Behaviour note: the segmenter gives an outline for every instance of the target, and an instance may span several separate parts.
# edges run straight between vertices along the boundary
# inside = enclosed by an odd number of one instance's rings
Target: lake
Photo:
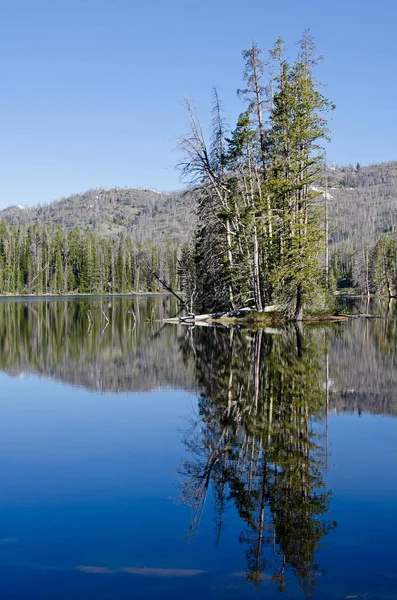
[[[397,313],[395,304],[370,303],[362,312],[372,312],[381,318],[359,318],[327,326],[255,329],[174,325],[160,322],[178,309],[169,297],[20,300],[0,300],[0,596],[6,600],[127,599],[240,599],[244,598],[391,599],[397,598]]]

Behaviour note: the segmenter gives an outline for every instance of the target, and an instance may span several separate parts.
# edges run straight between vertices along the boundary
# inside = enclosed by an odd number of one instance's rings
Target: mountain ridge
[[[94,231],[105,236],[129,235],[136,241],[151,240],[156,243],[169,239],[178,244],[187,241],[197,220],[195,212],[196,204],[196,189],[190,188],[174,192],[162,192],[147,188],[116,188],[96,188],[44,204],[39,204],[33,207],[11,206],[0,211],[0,220],[4,220],[13,225],[24,225],[39,221],[43,223],[56,223],[66,230],[70,230],[77,226],[81,228],[90,227]],[[397,235],[397,160],[365,166],[347,166],[329,165],[316,189],[323,198],[327,190],[330,233],[329,242],[331,251],[345,244],[364,245],[373,244],[376,239],[383,235]]]
[[[105,236],[130,235],[137,241],[144,241],[148,239],[158,240],[167,237],[173,242],[185,242],[196,220],[192,211],[192,190],[176,192],[161,192],[147,188],[114,188],[96,188],[45,204],[40,204],[30,207],[14,205],[0,211],[0,220],[4,220],[13,225],[27,225],[38,221],[45,224],[57,224],[69,232],[76,227],[84,228],[88,226],[95,232]]]

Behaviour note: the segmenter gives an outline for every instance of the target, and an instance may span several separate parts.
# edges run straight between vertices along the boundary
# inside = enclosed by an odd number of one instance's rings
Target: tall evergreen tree
[[[328,139],[327,121],[324,114],[334,107],[317,89],[313,78],[312,69],[315,59],[312,53],[313,45],[310,35],[306,32],[301,42],[301,51],[294,65],[283,62],[278,84],[278,89],[274,96],[268,138],[268,147],[270,163],[270,185],[272,192],[272,207],[277,219],[277,230],[278,234],[276,244],[277,266],[273,274],[273,282],[280,298],[284,299],[288,311],[293,312],[294,320],[302,320],[304,307],[318,293],[321,282],[321,269],[320,264],[322,249],[321,241],[323,234],[319,212],[314,206],[316,197],[320,194],[313,190],[314,185],[321,177],[321,168],[324,158],[323,151],[319,143],[323,139]]]
[[[304,307],[318,295],[323,274],[319,259],[323,250],[321,216],[313,207],[318,193],[314,191],[314,184],[320,179],[323,156],[320,141],[328,136],[325,114],[333,106],[317,89],[312,72],[315,61],[313,39],[306,31],[300,43],[300,52],[294,64],[289,66],[283,56],[283,41],[279,38],[270,54],[277,67],[273,71],[267,106],[268,122],[266,130],[264,111],[266,89],[262,82],[264,67],[257,44],[243,52],[245,67],[243,75],[246,87],[238,92],[248,103],[248,110],[239,117],[235,130],[228,139],[216,92],[213,111],[212,144],[208,150],[197,116],[188,103],[191,131],[181,139],[183,153],[182,172],[194,184],[199,184],[198,221],[195,240],[195,261],[197,306],[204,309],[248,305],[261,311],[266,304],[277,302],[285,307],[286,312],[296,320],[302,320]]]

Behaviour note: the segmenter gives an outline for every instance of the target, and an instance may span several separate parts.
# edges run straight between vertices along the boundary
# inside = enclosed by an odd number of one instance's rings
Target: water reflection
[[[196,328],[191,330],[186,327],[161,323],[161,318],[177,313],[177,307],[172,298],[166,297],[146,298],[109,298],[45,301],[0,301],[0,369],[16,376],[33,374],[61,380],[66,383],[104,392],[128,392],[170,387],[193,391],[205,389],[210,397],[209,381],[203,382],[201,365],[216,365],[211,370],[217,382],[215,387],[228,386],[230,351],[232,345],[235,362],[232,369],[235,380],[239,369],[251,370],[256,381],[258,353],[247,351],[254,333],[208,328]],[[329,356],[329,373],[326,379],[329,391],[329,411],[350,411],[397,415],[397,403],[394,391],[397,385],[397,303],[366,302],[350,300],[349,311],[375,314],[379,318],[369,319],[357,318],[331,327],[321,328]],[[260,351],[261,361],[269,355],[268,370],[274,370],[278,363],[268,348],[273,343],[279,353],[288,352],[292,342],[288,337],[284,340],[261,332],[266,344]],[[294,333],[295,354],[298,353],[298,339]],[[235,338],[231,347],[229,337]]]
[[[393,300],[386,302],[376,299],[364,300],[350,300],[348,309],[356,313],[373,315],[373,318],[359,318],[351,319],[340,328],[329,331],[330,398],[331,408],[335,410],[363,413],[397,415],[397,398],[395,392],[397,388],[397,302]]]
[[[304,335],[298,329],[279,336],[267,335],[263,332],[217,331],[211,342],[203,331],[195,332],[197,376],[202,393],[199,402],[199,420],[194,424],[184,440],[190,454],[181,467],[181,500],[193,508],[190,535],[198,530],[208,493],[213,489],[216,518],[216,540],[221,537],[226,507],[233,503],[246,527],[241,533],[240,542],[245,548],[247,567],[246,580],[259,586],[266,574],[271,576],[281,592],[285,590],[288,568],[293,570],[301,588],[310,597],[321,570],[316,561],[315,552],[321,540],[336,524],[327,519],[331,492],[326,489],[323,478],[326,447],[325,432],[319,424],[326,412],[326,396],[324,385],[325,346],[323,331]],[[186,346],[184,352],[191,352],[191,346]]]
[[[292,597],[345,597],[378,588],[380,579],[392,588],[395,527],[395,420],[330,413],[351,412],[397,415],[397,342],[395,303],[360,308],[361,313],[375,312],[380,318],[350,320],[335,326],[277,331],[176,326],[162,323],[161,318],[177,311],[170,298],[131,299],[101,299],[0,302],[0,369],[17,376],[30,373],[101,392],[131,392],[169,387],[195,392],[191,395],[173,390],[130,397],[98,394],[37,380],[19,381],[3,376],[6,387],[2,400],[2,478],[0,524],[3,540],[0,567],[2,581],[8,572],[10,590],[17,580],[31,587],[29,575],[19,576],[25,565],[40,564],[41,586],[53,567],[69,577],[66,567],[78,575],[72,597],[114,597],[113,581],[120,581],[120,597],[130,597],[132,586],[142,585],[137,597],[158,597],[158,580],[163,598],[186,597],[278,597],[284,590]],[[192,509],[189,536],[196,538],[188,546],[184,537],[190,510],[173,502],[177,466],[180,474],[179,500]],[[97,578],[97,588],[84,596],[82,586]],[[328,465],[328,414],[333,455]],[[195,410],[195,420],[186,428],[185,416]],[[62,588],[57,578],[49,598]],[[219,549],[207,542],[209,529]],[[194,576],[194,591],[184,580]]]
[[[181,364],[173,351],[176,343],[176,331],[161,324],[161,319],[176,309],[171,298],[134,298],[87,299],[32,302],[0,302],[0,368],[13,375],[36,374],[61,380],[70,384],[87,387],[93,390],[122,392],[150,390],[166,386],[194,389],[193,378],[187,367]]]

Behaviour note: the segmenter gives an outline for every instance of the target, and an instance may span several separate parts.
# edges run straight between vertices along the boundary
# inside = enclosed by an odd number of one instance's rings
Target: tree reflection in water
[[[177,330],[161,323],[162,318],[177,311],[176,303],[168,297],[135,298],[131,297],[121,298],[43,299],[39,301],[27,300],[0,302],[0,370],[16,376],[29,373],[59,380],[69,384],[103,392],[132,392],[170,386],[185,389],[194,389],[194,377],[188,365],[183,365],[178,354]]]
[[[181,342],[186,356],[194,352],[199,388],[204,392],[200,395],[198,418],[186,435],[185,442],[189,455],[180,468],[181,483],[180,500],[194,509],[189,536],[198,531],[208,493],[213,492],[216,511],[216,541],[221,537],[226,506],[233,503],[245,527],[239,539],[245,548],[247,567],[246,579],[259,587],[266,570],[281,591],[285,589],[288,570],[292,570],[307,597],[313,593],[320,568],[316,561],[315,554],[321,540],[336,524],[326,519],[331,492],[326,489],[323,477],[326,459],[326,442],[322,424],[326,413],[326,395],[324,383],[326,359],[324,332],[320,330],[304,334],[299,330],[292,330],[280,335],[269,335],[262,330],[254,331],[216,330],[211,336],[197,328],[188,343]]]

